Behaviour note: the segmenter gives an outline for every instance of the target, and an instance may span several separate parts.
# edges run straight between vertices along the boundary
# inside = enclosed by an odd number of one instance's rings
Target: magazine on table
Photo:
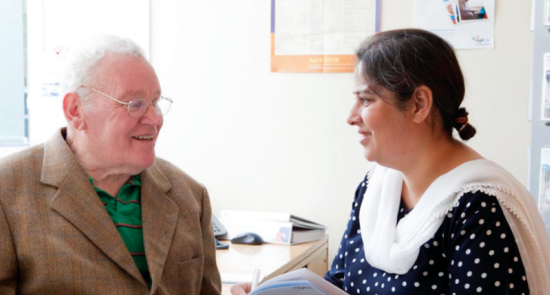
[[[261,284],[253,291],[248,295],[346,295],[348,294],[314,273],[305,268],[286,273],[266,281]]]

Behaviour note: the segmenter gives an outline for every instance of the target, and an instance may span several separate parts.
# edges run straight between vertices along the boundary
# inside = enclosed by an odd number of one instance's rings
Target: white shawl
[[[487,160],[475,160],[463,164],[436,179],[428,188],[412,211],[396,225],[401,196],[403,177],[401,172],[378,165],[369,173],[368,187],[361,206],[359,219],[366,260],[373,266],[390,273],[401,274],[407,273],[417,259],[420,247],[434,236],[446,216],[458,202],[461,196],[466,193],[480,191],[497,198],[516,240],[524,266],[531,294],[550,294],[550,241],[534,199],[521,183],[497,164]]]

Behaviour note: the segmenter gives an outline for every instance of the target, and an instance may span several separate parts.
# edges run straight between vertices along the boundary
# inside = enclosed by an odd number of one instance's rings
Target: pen
[[[253,278],[252,282],[251,291],[255,291],[253,290],[256,289],[257,286],[259,281],[260,271],[259,269],[255,269],[254,271]]]

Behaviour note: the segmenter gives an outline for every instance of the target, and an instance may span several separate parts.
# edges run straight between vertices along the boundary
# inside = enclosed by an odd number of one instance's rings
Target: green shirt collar
[[[134,185],[137,186],[141,186],[140,178],[140,174],[136,174],[138,175],[131,176],[133,177],[127,181],[126,184]],[[93,187],[95,188],[93,179],[91,178],[93,177],[90,177],[88,178]]]

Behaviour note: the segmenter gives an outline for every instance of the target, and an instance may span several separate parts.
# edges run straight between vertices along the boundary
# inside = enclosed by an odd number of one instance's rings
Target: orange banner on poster
[[[356,61],[356,57],[353,55],[275,55],[275,39],[274,34],[271,34],[271,72],[279,72],[322,73],[349,73],[354,71]]]

